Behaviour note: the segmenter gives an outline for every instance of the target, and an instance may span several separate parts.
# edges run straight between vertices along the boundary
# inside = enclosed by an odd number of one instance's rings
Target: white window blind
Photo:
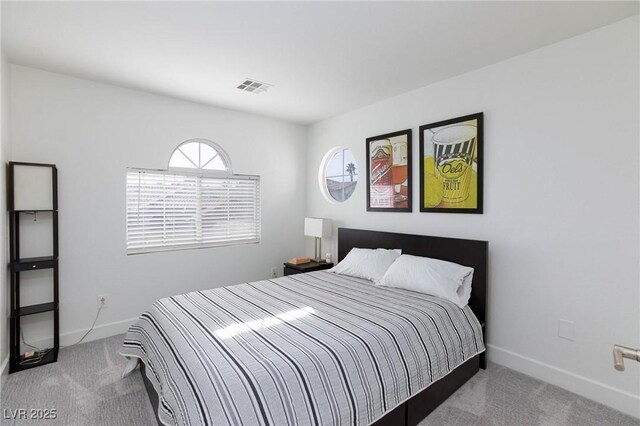
[[[208,247],[225,245],[258,243],[260,239],[260,211],[259,176],[234,175],[217,177],[197,173],[127,169],[127,206],[126,210],[127,232],[127,254],[132,254],[175,249]]]

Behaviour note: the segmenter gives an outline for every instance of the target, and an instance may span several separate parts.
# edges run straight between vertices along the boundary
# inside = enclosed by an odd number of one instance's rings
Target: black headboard
[[[469,305],[481,324],[485,325],[486,315],[487,291],[487,266],[488,242],[483,241],[394,233],[344,228],[338,228],[338,261],[344,258],[352,248],[376,248],[401,249],[404,254],[429,257],[453,262],[474,268],[471,297]]]

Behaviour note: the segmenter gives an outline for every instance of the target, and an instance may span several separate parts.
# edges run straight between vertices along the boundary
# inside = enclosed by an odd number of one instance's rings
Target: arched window
[[[169,164],[169,168],[174,169],[194,169],[231,172],[231,166],[229,157],[223,149],[213,142],[205,139],[191,139],[180,144],[173,152],[170,158]]]
[[[174,150],[169,160],[169,170],[128,169],[126,197],[127,254],[147,253],[157,251],[258,243],[260,239],[260,176],[233,175],[230,159],[221,147],[207,139],[193,139],[182,143]]]

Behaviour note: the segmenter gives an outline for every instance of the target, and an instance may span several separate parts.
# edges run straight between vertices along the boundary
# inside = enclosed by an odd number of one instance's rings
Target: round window
[[[319,182],[322,193],[329,202],[343,202],[350,198],[356,187],[358,179],[358,167],[352,152],[348,148],[338,147],[329,151],[325,156],[321,165],[319,176]]]

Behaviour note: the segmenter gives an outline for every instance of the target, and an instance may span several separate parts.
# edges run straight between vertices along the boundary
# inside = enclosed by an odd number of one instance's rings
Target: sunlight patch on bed
[[[302,308],[288,311],[272,316],[252,321],[236,323],[224,328],[216,330],[213,334],[222,339],[227,339],[235,336],[241,333],[270,327],[281,324],[285,322],[290,322],[309,315],[315,313],[315,310],[311,307],[307,306]]]

